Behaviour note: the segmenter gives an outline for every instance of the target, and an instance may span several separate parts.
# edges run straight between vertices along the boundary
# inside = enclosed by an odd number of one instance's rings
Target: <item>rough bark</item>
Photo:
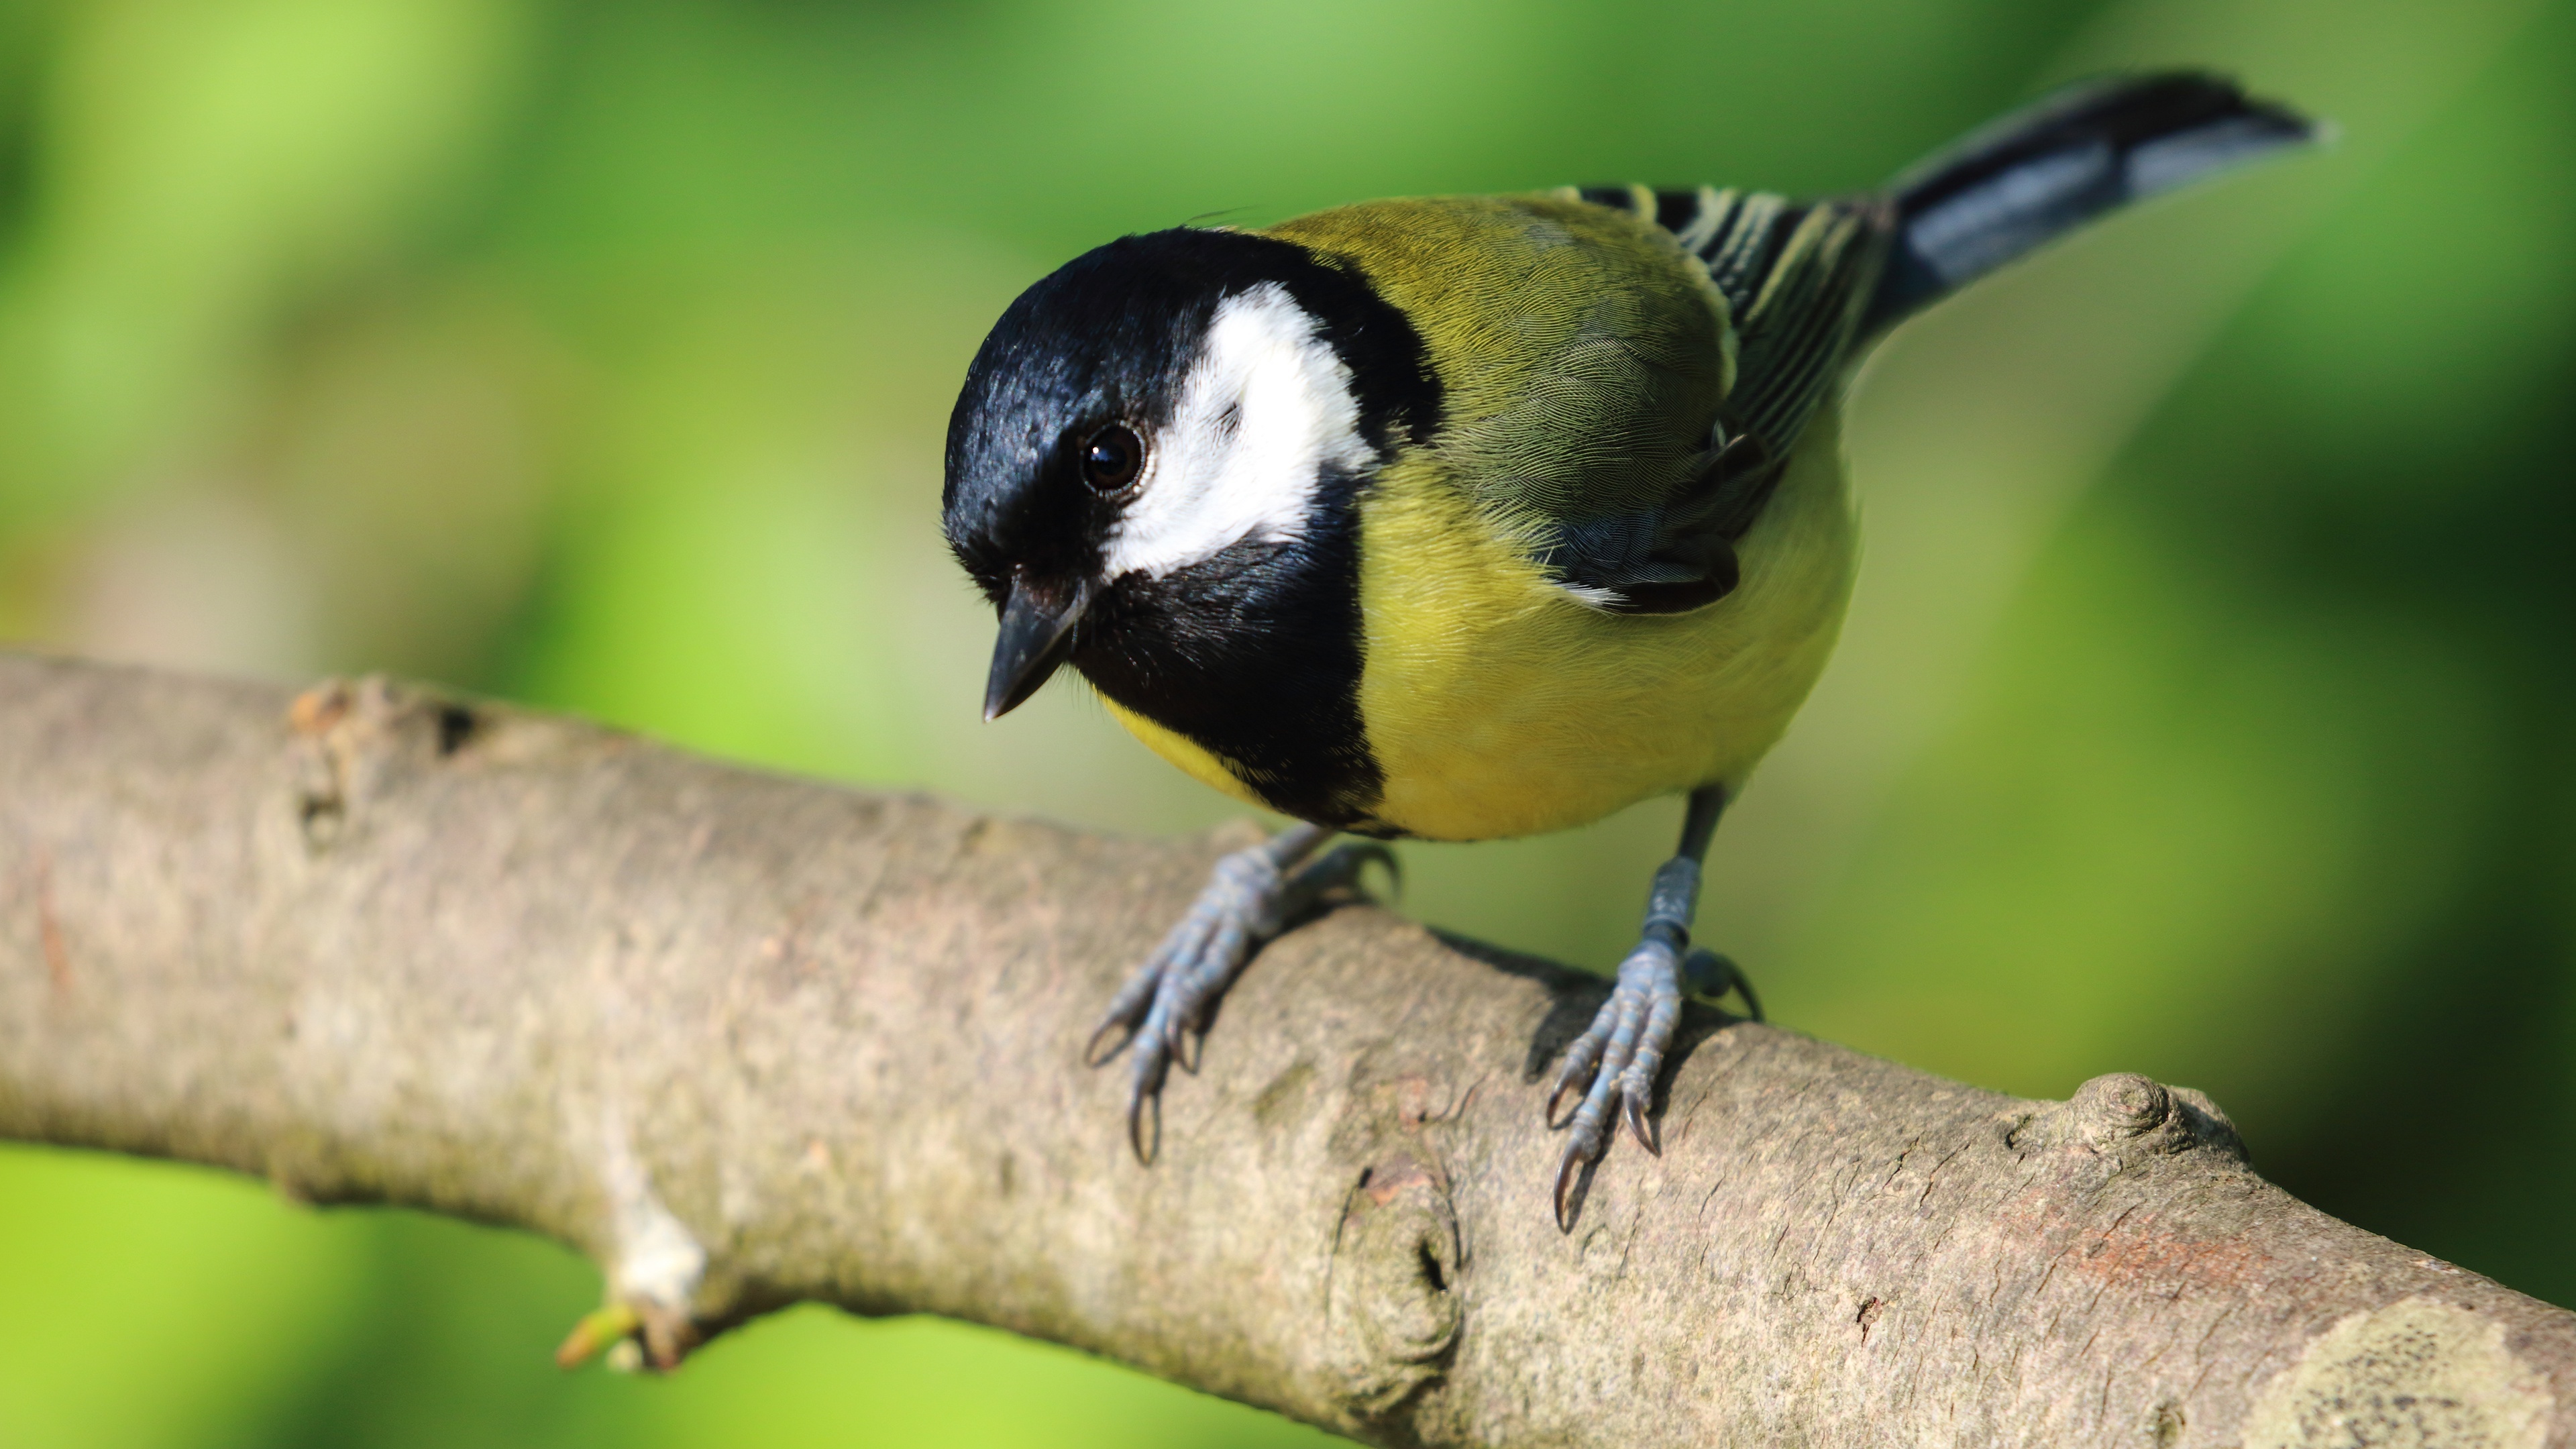
[[[402,1202],[546,1232],[591,1253],[661,1359],[748,1315],[806,1297],[865,1313],[939,1312],[1065,1343],[1384,1444],[2576,1445],[2576,1317],[2321,1215],[2258,1178],[2208,1101],[2131,1075],[2097,1078],[2066,1104],[2014,1100],[1694,1007],[1660,1116],[1660,1158],[1623,1143],[1589,1181],[1571,1233],[1552,1221],[1541,1070],[1601,999],[1598,980],[1450,940],[1362,904],[1309,920],[1265,950],[1226,1003],[1198,1075],[1173,1079],[1157,1164],[1138,1166],[1120,1131],[1124,1073],[1076,1063],[1094,1012],[1200,881],[1221,842],[1137,843],[725,767],[584,724],[367,681],[306,692],[0,656],[0,1134],[221,1163],[320,1201]]]

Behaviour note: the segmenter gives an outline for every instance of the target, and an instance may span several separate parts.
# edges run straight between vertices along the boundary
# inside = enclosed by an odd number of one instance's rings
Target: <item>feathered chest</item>
[[[1807,523],[1772,535],[1797,540],[1795,560],[1765,559],[1762,587],[1730,599],[1750,578],[1738,554],[1794,460],[1728,423],[1737,344],[1732,301],[1675,233],[1643,215],[1565,196],[1382,202],[1320,213],[1271,232],[1363,280],[1410,332],[1433,377],[1436,411],[1414,406],[1410,438],[1379,437],[1376,464],[1311,519],[1292,568],[1278,550],[1205,576],[1177,575],[1153,596],[1153,609],[1192,612],[1196,620],[1139,627],[1118,661],[1082,662],[1137,734],[1192,773],[1244,797],[1346,828],[1462,839],[1573,825],[1645,796],[1750,768],[1813,677],[1848,579],[1849,527],[1829,433],[1800,477]]]

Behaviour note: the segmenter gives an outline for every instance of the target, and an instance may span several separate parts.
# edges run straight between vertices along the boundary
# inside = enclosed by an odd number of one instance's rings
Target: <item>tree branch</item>
[[[593,1254],[660,1362],[744,1316],[809,1297],[868,1314],[945,1313],[1068,1344],[1382,1444],[2576,1444],[2576,1317],[2322,1216],[2252,1174],[2225,1119],[2204,1098],[2129,1075],[2098,1078],[2065,1104],[2012,1100],[1694,1007],[1660,1119],[1661,1158],[1622,1145],[1591,1180],[1570,1234],[1551,1221],[1541,1068],[1591,1014],[1602,982],[1454,942],[1364,905],[1335,910],[1270,945],[1228,1000],[1198,1076],[1174,1078],[1156,1166],[1131,1161],[1120,1130],[1124,1072],[1083,1070],[1079,1045],[1116,981],[1190,898],[1222,842],[1133,843],[727,768],[580,723],[363,682],[304,694],[63,662],[0,657],[0,1134],[221,1163],[315,1200],[401,1202],[542,1231]]]

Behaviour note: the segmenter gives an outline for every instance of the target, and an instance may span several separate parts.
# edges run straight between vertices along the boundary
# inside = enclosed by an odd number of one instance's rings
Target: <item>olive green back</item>
[[[1506,528],[1536,529],[1571,519],[1651,510],[1698,474],[1730,378],[1727,304],[1700,261],[1649,220],[1554,194],[1383,200],[1316,212],[1268,230],[1360,271],[1418,327],[1445,395],[1444,427],[1436,444],[1452,481]]]

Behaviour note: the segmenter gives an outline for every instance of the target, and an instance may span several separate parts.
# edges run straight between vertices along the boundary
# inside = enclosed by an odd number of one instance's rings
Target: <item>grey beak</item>
[[[1091,600],[1089,584],[1076,585],[1060,604],[1017,576],[1004,607],[989,677],[983,716],[988,723],[1015,708],[1036,692],[1065,659],[1068,637]]]

